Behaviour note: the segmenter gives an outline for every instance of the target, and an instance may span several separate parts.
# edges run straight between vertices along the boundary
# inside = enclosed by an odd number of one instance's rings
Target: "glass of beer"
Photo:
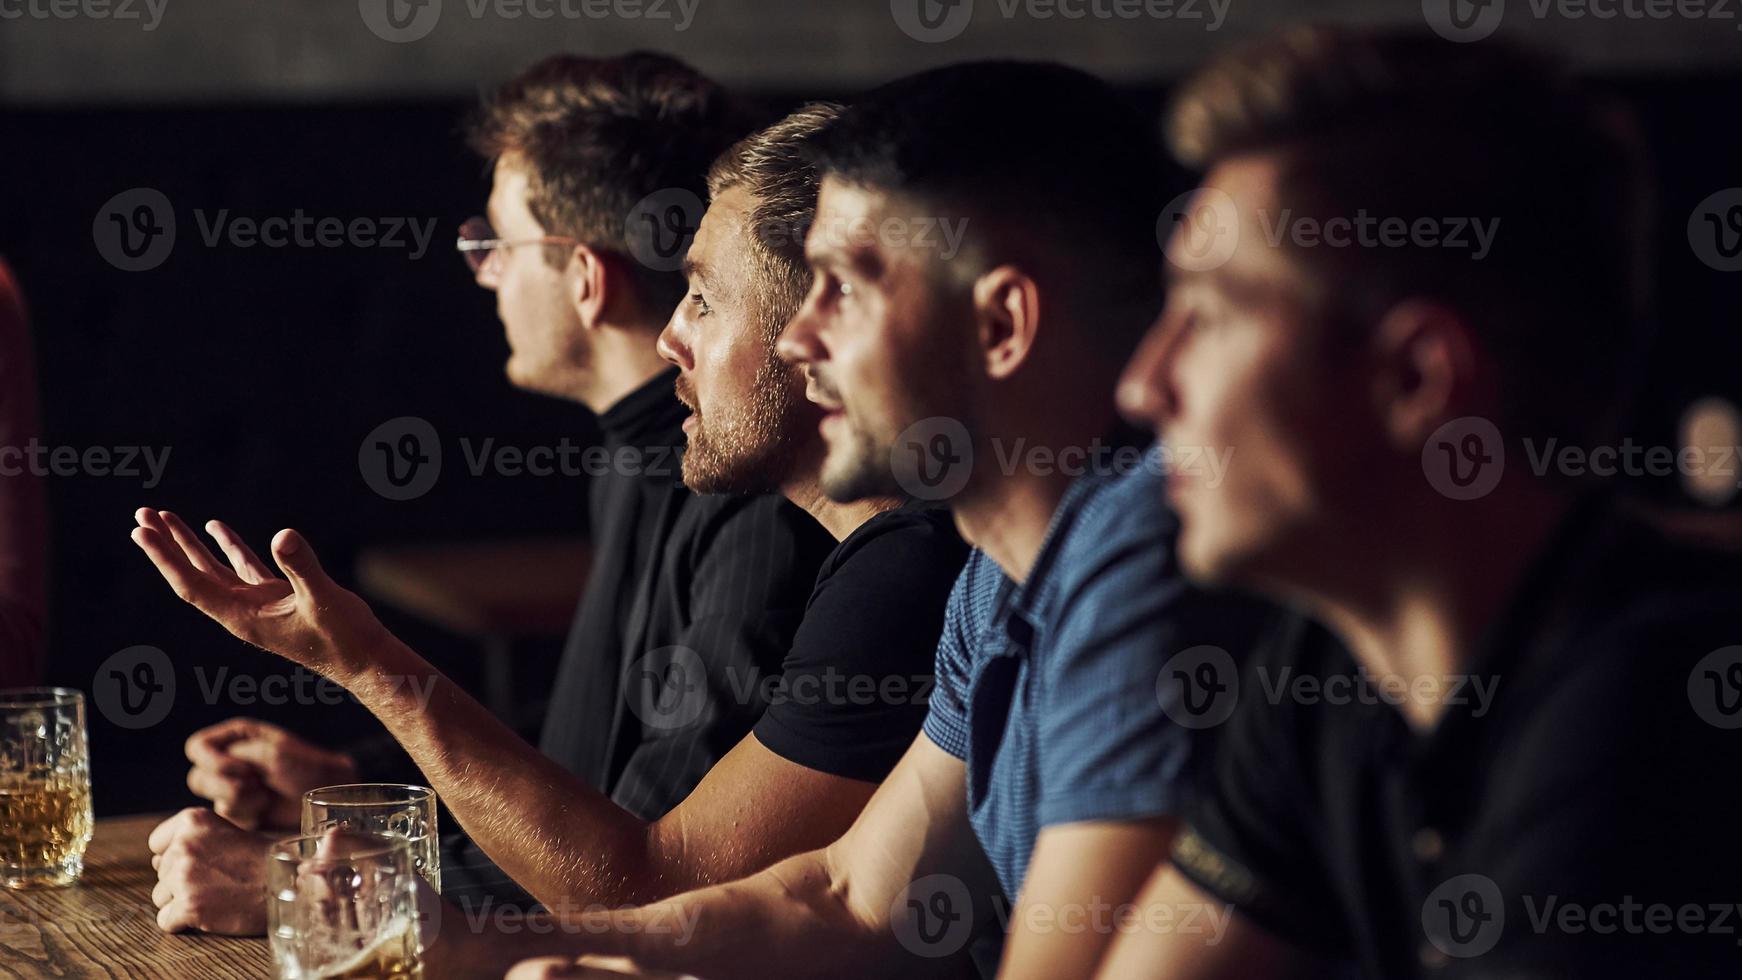
[[[407,840],[394,835],[333,829],[317,835],[293,838],[275,843],[267,855],[268,934],[279,980],[379,980],[422,977],[422,945],[418,919],[417,882]]]
[[[414,868],[436,892],[440,893],[440,857],[437,824],[437,794],[428,787],[404,784],[366,783],[327,786],[304,793],[300,831],[305,835],[314,835],[333,828],[396,835],[409,841]]]
[[[85,705],[81,692],[59,688],[0,689],[0,883],[9,888],[67,885],[80,877],[93,826]]]

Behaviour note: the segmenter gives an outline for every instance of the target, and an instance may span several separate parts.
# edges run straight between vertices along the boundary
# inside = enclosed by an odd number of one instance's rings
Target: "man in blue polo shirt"
[[[1145,124],[1093,77],[1057,66],[989,62],[944,68],[897,82],[853,104],[819,140],[823,186],[805,254],[814,274],[810,295],[780,341],[783,354],[806,367],[828,449],[820,489],[838,500],[902,491],[948,502],[962,535],[978,549],[951,595],[926,728],[854,824],[838,842],[746,878],[625,913],[581,917],[551,947],[560,951],[629,957],[637,968],[726,977],[931,975],[956,964],[979,928],[1004,926],[1003,977],[1087,976],[1115,935],[1132,927],[1211,931],[1227,923],[1219,909],[1137,910],[1130,904],[1166,849],[1193,759],[1203,693],[1180,685],[1233,660],[1269,613],[1195,591],[1180,577],[1171,546],[1175,523],[1162,501],[1161,480],[1217,480],[1221,465],[1171,446],[1144,454],[1120,440],[1112,393],[1121,366],[1162,303],[1155,221],[1166,203],[1153,178],[1162,166]],[[569,958],[522,963],[512,977],[571,976],[619,964]]]

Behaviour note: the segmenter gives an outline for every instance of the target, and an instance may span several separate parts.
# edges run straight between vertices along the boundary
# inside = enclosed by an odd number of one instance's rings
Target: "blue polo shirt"
[[[1039,830],[1056,824],[1144,819],[1180,811],[1196,753],[1202,753],[1201,734],[1174,723],[1180,707],[1158,693],[1161,668],[1173,654],[1204,644],[1219,646],[1239,659],[1268,616],[1256,603],[1208,595],[1186,583],[1174,557],[1177,520],[1164,501],[1161,451],[1152,447],[1139,467],[1122,475],[1089,474],[1074,480],[1058,507],[1030,576],[1018,585],[981,551],[972,553],[951,594],[937,656],[936,685],[923,731],[936,745],[966,762],[971,823],[1008,896],[1018,896]]]

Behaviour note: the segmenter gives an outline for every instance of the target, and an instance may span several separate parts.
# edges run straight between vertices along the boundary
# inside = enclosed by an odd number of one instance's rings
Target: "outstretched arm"
[[[378,717],[407,750],[467,832],[515,880],[552,909],[640,903],[763,868],[781,857],[830,842],[844,830],[873,791],[871,784],[831,776],[787,762],[750,738],[734,748],[683,804],[651,826],[625,811],[530,746],[491,713],[384,628],[361,599],[326,576],[308,543],[292,530],[280,532],[270,549],[282,579],[220,521],[206,527],[229,560],[222,563],[186,524],[168,512],[141,510],[133,537],[179,595],[247,642],[280,654],[341,683]]]

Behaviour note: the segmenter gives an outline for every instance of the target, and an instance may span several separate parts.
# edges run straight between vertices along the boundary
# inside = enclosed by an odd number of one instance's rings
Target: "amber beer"
[[[321,970],[317,976],[322,980],[399,980],[403,978],[421,978],[423,974],[419,950],[419,937],[414,923],[409,921],[388,927],[384,936],[378,943],[339,965]]]
[[[0,690],[0,884],[12,888],[71,884],[82,873],[84,854],[94,832],[83,698],[80,692],[56,688]]]
[[[82,862],[83,852],[91,837],[93,827],[90,788],[76,781],[50,779],[46,780],[0,780],[0,864],[8,868],[47,868]]]

